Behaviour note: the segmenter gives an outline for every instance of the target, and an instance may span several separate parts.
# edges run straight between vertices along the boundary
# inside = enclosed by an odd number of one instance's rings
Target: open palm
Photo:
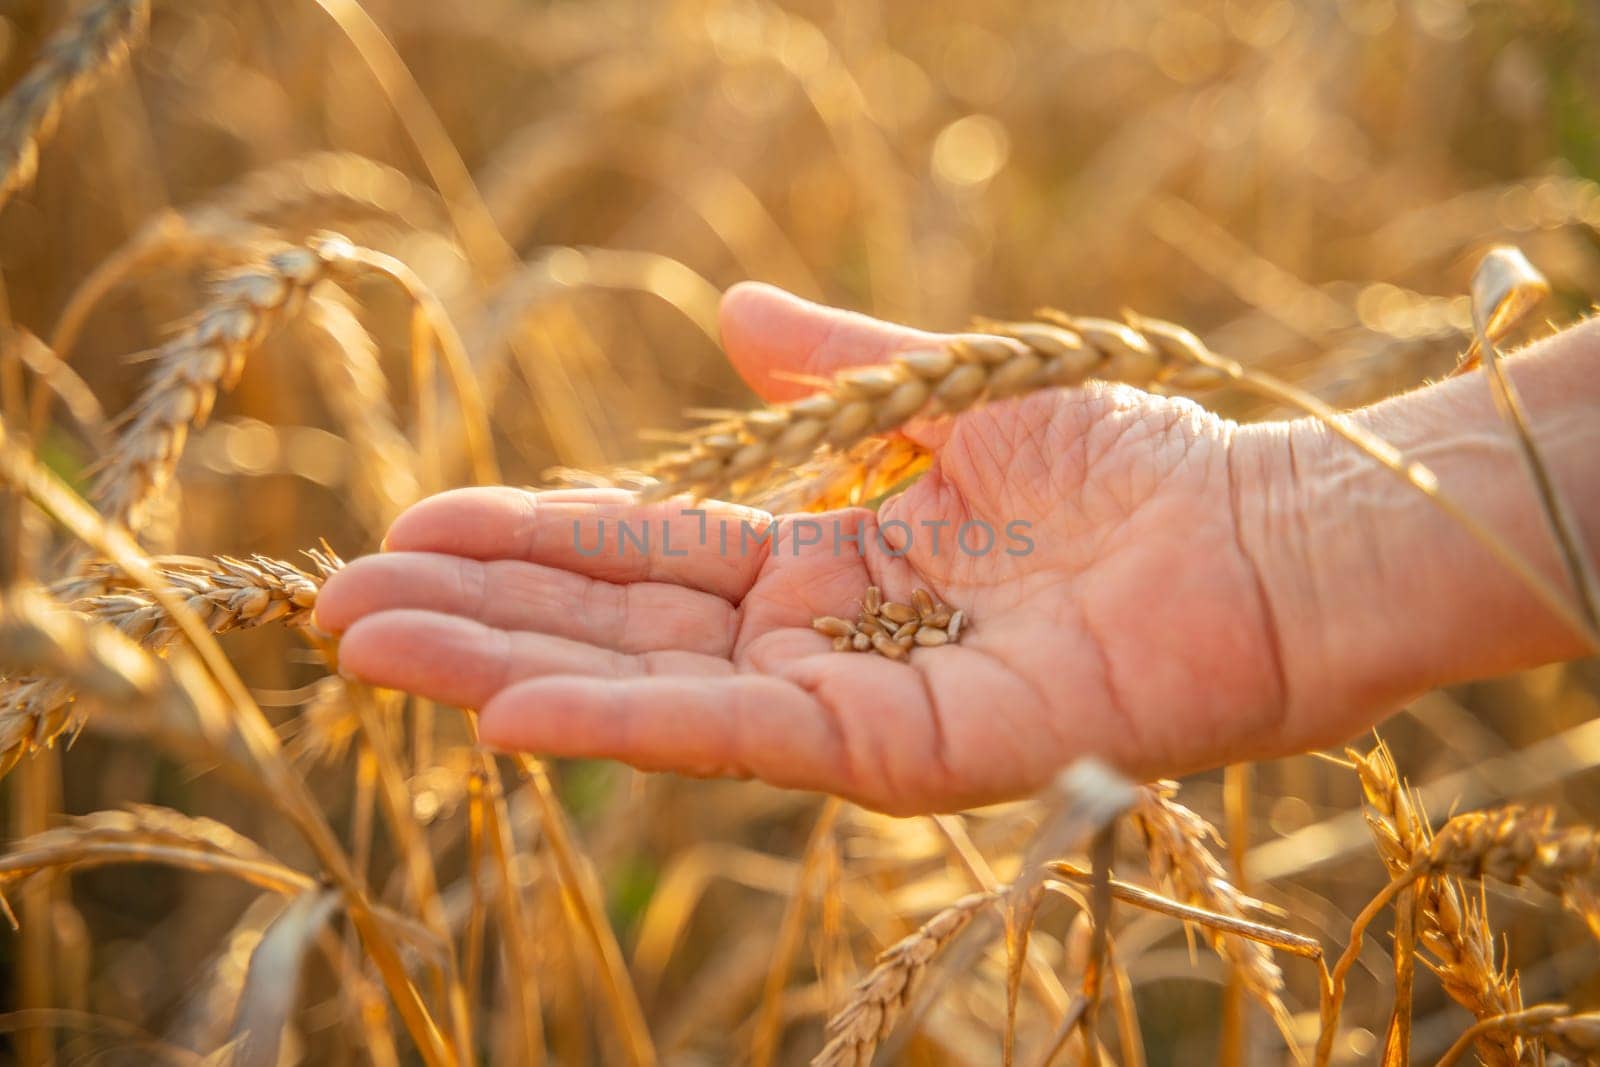
[[[930,473],[880,509],[780,518],[777,538],[757,540],[771,517],[723,503],[636,505],[627,493],[465,489],[423,501],[394,523],[383,554],[356,561],[329,582],[317,610],[320,624],[342,634],[342,669],[363,680],[479,709],[482,737],[494,744],[555,755],[617,758],[646,769],[760,778],[778,785],[824,790],[897,814],[962,807],[1030,792],[1073,757],[1094,753],[1142,777],[1285,750],[1279,717],[1286,702],[1269,612],[1235,520],[1232,427],[1189,403],[1098,384],[1003,403],[909,431],[938,453]],[[930,341],[928,335],[805,303],[763,286],[738,286],[723,303],[727,351],[754,387],[772,400],[795,395],[794,374],[827,374]],[[972,623],[958,645],[915,649],[908,662],[834,651],[809,625],[815,615],[848,615],[869,583],[904,601],[919,586],[966,612]]]

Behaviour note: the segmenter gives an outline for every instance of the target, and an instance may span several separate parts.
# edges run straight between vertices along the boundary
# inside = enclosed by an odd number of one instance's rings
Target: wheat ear
[[[46,42],[35,64],[0,102],[0,206],[31,182],[36,175],[40,145],[53,132],[65,108],[108,73],[124,62],[148,26],[150,0],[94,0]]]
[[[1558,828],[1550,808],[1509,805],[1494,810],[1466,813],[1452,818],[1438,832],[1427,851],[1427,868],[1461,878],[1490,879],[1513,885],[1532,883],[1560,898],[1565,904],[1584,919],[1595,936],[1600,937],[1600,834],[1589,826]]]
[[[50,743],[71,725],[69,709],[75,691],[114,705],[150,699],[163,685],[163,667],[146,651],[109,627],[92,625],[37,589],[16,588],[6,591],[0,619],[0,669],[13,675],[0,699],[0,776],[8,772],[27,752]]]
[[[886,363],[852,369],[837,375],[824,390],[797,401],[721,419],[690,435],[684,449],[655,459],[640,472],[652,481],[643,492],[653,499],[684,492],[702,496],[723,495],[741,485],[757,485],[777,468],[801,464],[822,448],[844,453],[868,437],[897,430],[916,417],[959,412],[978,404],[1044,388],[1078,385],[1091,378],[1146,386],[1172,376],[1193,362],[1183,357],[1184,350],[1201,351],[1200,341],[1179,327],[1142,320],[1139,329],[1107,320],[1061,316],[1053,323],[985,324],[988,334],[962,336],[943,344],[903,351]]]
[[[846,1003],[827,1023],[828,1043],[811,1061],[812,1067],[853,1067],[869,1063],[879,1042],[890,1033],[899,1017],[909,1003],[917,981],[930,962],[969,924],[976,914],[1000,895],[995,892],[969,894],[946,907],[915,931],[888,948],[878,958],[876,965],[857,985]]]
[[[219,393],[235,385],[248,357],[279,322],[295,311],[313,286],[328,277],[350,246],[340,237],[317,238],[305,246],[265,250],[256,263],[217,280],[212,302],[189,328],[151,354],[154,369],[143,391],[124,416],[117,448],[98,468],[93,493],[105,515],[134,529],[140,525],[145,510],[173,475],[191,427],[205,423]]]
[[[204,566],[159,567],[159,572],[215,634],[277,621],[299,625],[309,618],[322,579],[343,563],[326,550],[309,552],[315,575],[283,562],[256,555],[245,561],[222,556]],[[130,653],[116,650],[133,641],[133,654],[163,653],[179,635],[175,624],[148,591],[132,586],[117,588],[122,573],[111,564],[95,563],[56,585],[54,610],[30,609],[28,625],[83,630],[66,648],[79,648],[127,671]],[[29,673],[7,680],[0,692],[0,775],[8,771],[27,753],[48,747],[77,724],[75,698],[79,692],[102,695],[87,667],[96,661],[74,653],[29,664],[12,661],[5,665],[23,668]],[[71,665],[84,661],[81,671]]]
[[[1260,907],[1259,903],[1232,885],[1222,864],[1205,845],[1207,840],[1220,842],[1220,836],[1209,822],[1173,798],[1176,784],[1164,782],[1142,788],[1131,817],[1143,837],[1153,879],[1169,888],[1175,899],[1235,919],[1246,919],[1249,911]],[[1288,1012],[1281,998],[1284,978],[1271,949],[1258,941],[1205,926],[1204,936],[1218,956],[1234,968],[1245,988],[1269,1013],[1288,1039],[1292,1032]]]
[[[1472,903],[1455,877],[1440,875],[1426,879],[1419,892],[1416,938],[1431,958],[1427,960],[1449,996],[1481,1020],[1515,1013],[1523,1009],[1518,979],[1496,963],[1493,934],[1481,907]],[[1385,744],[1368,753],[1347,752],[1355,764],[1366,798],[1366,817],[1380,855],[1392,879],[1412,871],[1417,856],[1427,854],[1433,838],[1419,802],[1403,782]],[[1519,1064],[1522,1055],[1521,1042],[1513,1032],[1489,1030],[1477,1037],[1478,1053],[1489,1066]]]

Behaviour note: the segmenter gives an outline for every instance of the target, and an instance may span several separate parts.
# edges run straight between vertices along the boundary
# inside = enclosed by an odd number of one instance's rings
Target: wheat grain
[[[827,1044],[811,1061],[812,1067],[843,1067],[869,1064],[877,1044],[887,1036],[910,1001],[916,983],[932,959],[969,924],[975,915],[1001,895],[995,891],[964,896],[939,912],[919,928],[881,953],[873,970],[860,980],[843,1007],[827,1021]]]
[[[149,0],[93,0],[45,43],[35,64],[0,103],[0,207],[36,177],[40,144],[52,134],[65,108],[108,73],[123,63],[145,32],[149,17]]]
[[[1471,902],[1456,879],[1443,875],[1426,879],[1418,894],[1417,942],[1431,955],[1427,961],[1449,996],[1482,1020],[1523,1010],[1517,977],[1496,963],[1493,936],[1481,907]],[[1369,753],[1346,752],[1354,762],[1366,799],[1366,818],[1381,857],[1392,879],[1412,871],[1417,857],[1428,853],[1433,835],[1419,803],[1402,781],[1386,746],[1381,743]],[[1514,1034],[1491,1030],[1478,1037],[1479,1055],[1490,1065],[1519,1063],[1522,1055],[1521,1043]]]
[[[965,623],[965,613],[935,600],[926,590],[916,589],[910,604],[884,601],[879,586],[869,586],[860,600],[860,612],[854,622],[834,616],[820,616],[813,620],[812,629],[832,639],[835,651],[874,651],[890,660],[904,661],[914,647],[939,647],[958,642]]]
[[[137,530],[152,499],[171,479],[191,428],[205,423],[220,391],[231,389],[242,373],[246,359],[278,323],[294,312],[311,288],[328,277],[349,246],[342,238],[327,236],[301,246],[264,249],[255,264],[216,281],[212,302],[189,328],[151,354],[154,369],[141,395],[125,414],[116,449],[97,470],[93,496],[111,519]]]

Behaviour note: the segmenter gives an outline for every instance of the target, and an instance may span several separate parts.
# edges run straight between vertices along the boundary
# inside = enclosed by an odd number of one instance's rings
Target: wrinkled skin
[[[420,502],[393,525],[382,554],[356,561],[327,584],[317,612],[320,624],[342,634],[341,669],[357,679],[479,709],[481,736],[494,745],[560,756],[616,758],[646,769],[761,778],[777,785],[829,791],[891,813],[950,809],[1026,794],[1079,755],[1095,754],[1142,778],[1295,748],[1283,718],[1288,700],[1265,596],[1237,520],[1234,462],[1244,432],[1187,401],[1159,398],[1130,388],[1098,386],[1037,394],[909,429],[938,453],[933,470],[874,515],[861,509],[821,514],[822,543],[796,552],[787,533],[773,550],[739,549],[738,523],[756,513],[706,503],[712,536],[698,546],[700,521],[679,502],[636,507],[623,493],[469,489]],[[929,342],[929,335],[805,303],[766,287],[742,285],[725,298],[722,326],[730,358],[769,401],[797,396],[793,374],[824,375]],[[919,585],[967,612],[972,624],[958,645],[916,650],[907,663],[837,651],[808,625],[816,615],[855,616],[855,600],[869,583],[902,601]],[[616,550],[615,519],[671,523],[672,555]],[[955,530],[975,520],[996,532],[990,551],[973,555],[955,546]],[[834,542],[834,522],[867,547]],[[729,551],[718,551],[718,523],[730,524]],[[603,552],[594,552],[599,518],[608,519]],[[982,529],[971,527],[967,548],[980,549]]]

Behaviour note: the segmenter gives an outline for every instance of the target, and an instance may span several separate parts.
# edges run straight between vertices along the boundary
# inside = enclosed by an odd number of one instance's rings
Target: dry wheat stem
[[[1112,894],[1118,901],[1224,933],[1241,937],[1280,951],[1312,960],[1323,959],[1322,945],[1313,938],[1237,916],[1224,914],[1173,899],[1137,885],[1113,879],[1110,883]],[[1067,861],[1054,861],[1049,865],[1052,875],[1077,883],[1088,884],[1091,873]]]
[[[1600,1056],[1600,1013],[1572,1014],[1566,1004],[1546,1004],[1516,1012],[1480,1020],[1463,1032],[1437,1062],[1436,1067],[1452,1067],[1478,1039],[1489,1032],[1500,1031],[1513,1032],[1541,1041],[1545,1047],[1577,1063],[1594,1063]]]
[[[417,478],[418,456],[398,425],[375,340],[348,305],[332,292],[312,294],[304,320],[326,335],[335,350],[332,359],[320,351],[310,352],[309,366],[322,388],[324,400],[340,424],[351,447],[355,470],[352,475],[361,509],[378,529],[385,527],[401,509],[416,501],[422,492]]]
[[[32,68],[0,102],[0,207],[36,176],[40,144],[52,134],[66,106],[125,61],[148,27],[150,0],[93,0],[46,42]]]
[[[915,984],[932,959],[971,922],[976,913],[1000,897],[999,891],[970,894],[947,906],[922,926],[881,953],[873,970],[858,983],[846,1004],[827,1021],[827,1044],[811,1061],[812,1067],[865,1067],[870,1064],[875,1048],[890,1032],[909,1003]]]
[[[1533,437],[1525,407],[1518,391],[1505,372],[1495,339],[1528,312],[1549,292],[1549,283],[1516,248],[1499,247],[1487,252],[1476,269],[1472,285],[1473,324],[1486,378],[1498,413],[1511,429],[1534,488],[1541,512],[1571,583],[1582,616],[1591,628],[1600,627],[1600,578],[1587,550],[1582,530],[1564,494],[1560,493]]]
[[[337,25],[380,85],[440,194],[462,245],[480,275],[491,282],[509,274],[516,262],[515,252],[502,236],[467,167],[446,128],[395,47],[377,23],[356,0],[314,0]]]
[[[1429,955],[1427,961],[1450,997],[1481,1019],[1516,1013],[1522,1008],[1517,979],[1496,963],[1494,939],[1480,905],[1473,904],[1454,877],[1440,875],[1424,879],[1418,893],[1417,941]],[[1379,853],[1392,879],[1412,870],[1417,856],[1427,854],[1432,837],[1426,815],[1401,779],[1386,746],[1380,744],[1368,753],[1346,752],[1355,763],[1366,799],[1366,817]],[[1513,1034],[1491,1031],[1479,1037],[1479,1053],[1489,1065],[1519,1063],[1521,1046]]]
[[[253,841],[220,822],[158,806],[135,804],[123,809],[101,811],[68,819],[66,823],[13,842],[0,859],[0,892],[46,870],[77,869],[114,864],[155,863],[203,873],[222,873],[271,892],[292,896],[319,888],[319,880],[282,862]],[[428,957],[436,957],[443,947],[439,940],[408,917],[383,907],[374,912],[390,930]]]
[[[487,795],[483,811],[485,829],[499,879],[496,901],[505,960],[507,989],[517,1008],[517,1033],[525,1052],[525,1062],[536,1065],[542,1062],[544,1049],[543,1024],[540,1013],[539,972],[533,957],[534,942],[522,889],[515,875],[517,853],[502,778],[492,754],[479,750],[479,769]]]
[[[428,847],[424,829],[412,816],[411,794],[371,688],[356,686],[349,690],[367,752],[371,755],[376,772],[377,795],[395,843],[412,902],[427,928],[447,948],[439,973],[455,1043],[455,1054],[464,1064],[475,1062],[471,1022],[459,965],[439,889],[433,853]]]
[[[529,756],[517,756],[517,765],[528,782],[541,819],[541,828],[553,856],[560,887],[587,940],[606,992],[608,1004],[631,1061],[641,1067],[657,1063],[657,1054],[645,1016],[614,931],[605,912],[602,894],[592,862],[580,847],[541,762]]]
[[[1319,1023],[1320,1027],[1314,1061],[1317,1067],[1325,1067],[1330,1062],[1343,1004],[1348,974],[1359,958],[1366,931],[1371,924],[1394,899],[1405,894],[1413,885],[1420,868],[1418,863],[1398,875],[1364,906],[1353,922],[1346,949],[1323,978],[1322,1000]]]
[[[427,360],[420,359],[417,351],[412,352],[414,364],[431,360],[431,351],[436,347],[455,392],[474,476],[480,484],[494,484],[500,480],[488,410],[471,359],[451,319],[437,296],[408,265],[393,257],[340,240],[321,247],[346,270],[378,275],[399,286],[413,304],[413,348],[429,350]],[[432,381],[414,381],[414,390],[432,390]]]
[[[215,820],[184,815],[170,809],[137,804],[125,810],[110,810],[73,818],[68,823],[16,842],[0,859],[0,887],[12,884],[42,870],[134,862],[161,862],[200,871],[227,873],[270,891],[294,895],[315,888],[316,880],[283,864],[253,842]]]
[[[807,910],[813,895],[812,880],[822,858],[832,845],[834,826],[841,809],[841,801],[831,797],[824,803],[808,836],[795,879],[793,891],[786,903],[755,1019],[749,1057],[750,1067],[768,1067],[777,1053],[782,1031],[781,1000],[806,929]]]

